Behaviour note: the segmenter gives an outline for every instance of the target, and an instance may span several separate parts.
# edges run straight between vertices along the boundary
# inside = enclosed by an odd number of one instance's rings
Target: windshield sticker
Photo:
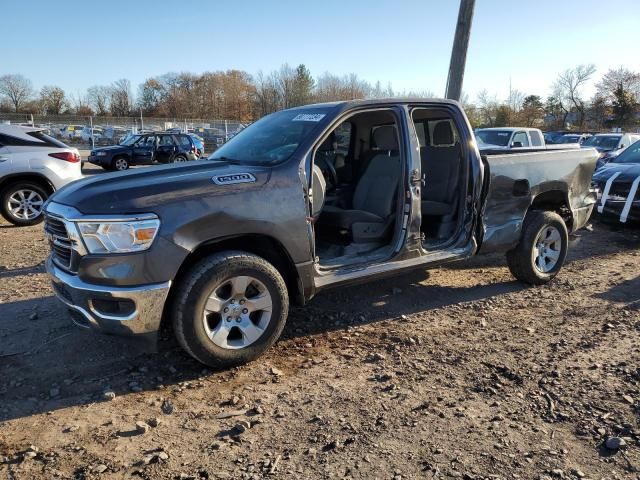
[[[324,114],[299,114],[293,118],[292,121],[314,122],[318,122],[323,119],[326,115]]]

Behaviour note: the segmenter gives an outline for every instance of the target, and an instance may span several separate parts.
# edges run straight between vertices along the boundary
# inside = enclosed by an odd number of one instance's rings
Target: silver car
[[[42,221],[43,204],[52,193],[70,182],[82,178],[80,156],[78,151],[43,133],[42,128],[26,127],[11,125],[0,125],[0,213],[7,221],[20,226],[32,225]]]

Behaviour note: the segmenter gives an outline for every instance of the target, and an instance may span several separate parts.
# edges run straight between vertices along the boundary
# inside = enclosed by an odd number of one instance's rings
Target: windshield
[[[633,144],[627,148],[615,158],[610,163],[640,163],[640,141]]]
[[[280,111],[267,116],[247,127],[213,153],[208,159],[213,160],[226,160],[241,164],[256,165],[270,165],[279,163],[290,158],[301,143],[327,114],[331,110],[331,106],[320,108],[308,108]]]
[[[120,142],[120,145],[129,146],[133,145],[133,144],[143,136],[140,135],[132,135],[127,137]]]
[[[616,148],[618,144],[620,137],[616,136],[597,135],[589,138],[585,141],[582,145],[586,147],[597,147],[610,150]]]
[[[491,145],[502,146],[508,146],[512,131],[486,130],[478,130],[476,133],[476,137],[483,143]]]

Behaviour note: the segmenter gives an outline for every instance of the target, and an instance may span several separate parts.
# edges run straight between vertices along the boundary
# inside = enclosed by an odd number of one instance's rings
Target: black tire
[[[0,212],[5,219],[16,226],[28,226],[40,223],[43,219],[42,206],[49,196],[48,191],[39,184],[31,182],[19,182],[8,186],[0,193],[1,203]],[[9,203],[13,196],[21,191],[26,191],[33,192],[41,197],[42,202],[39,206],[40,213],[36,217],[27,219],[15,215],[11,210]],[[31,208],[36,208],[35,203]]]
[[[123,156],[118,156],[113,159],[111,163],[111,169],[113,170],[120,171],[124,171],[128,169],[129,169],[130,164],[129,163],[129,159]]]
[[[285,325],[288,313],[289,301],[286,285],[282,277],[273,265],[257,255],[239,251],[226,251],[209,256],[194,265],[182,279],[174,298],[172,309],[173,328],[178,342],[184,350],[201,363],[215,368],[226,367],[247,363],[257,358],[279,338]],[[245,347],[237,349],[224,348],[214,343],[206,333],[204,316],[205,306],[210,294],[220,285],[237,276],[249,276],[259,280],[267,289],[272,301],[272,307],[270,319],[263,332],[254,342]]]
[[[556,213],[548,211],[530,211],[525,218],[520,242],[514,249],[507,252],[506,256],[509,269],[516,279],[532,285],[539,285],[546,284],[554,278],[562,267],[566,258],[568,246],[568,232],[564,220]],[[553,266],[546,271],[538,267],[534,254],[537,250],[536,242],[544,231],[548,232],[554,230],[558,232],[560,245],[556,250],[559,254]]]
[[[180,163],[188,161],[187,157],[183,155],[178,155],[174,157],[171,162],[174,163]]]

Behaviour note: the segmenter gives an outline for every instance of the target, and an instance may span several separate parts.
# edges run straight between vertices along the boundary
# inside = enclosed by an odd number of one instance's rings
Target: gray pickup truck
[[[568,234],[585,225],[597,199],[589,187],[598,154],[594,149],[480,155],[467,118],[458,103],[444,100],[392,99],[311,105],[274,113],[249,126],[205,160],[101,175],[71,184],[54,195],[46,205],[45,230],[52,250],[47,265],[57,297],[67,306],[76,324],[111,334],[154,337],[163,325],[171,325],[180,345],[200,362],[216,367],[252,361],[277,340],[284,327],[290,303],[301,305],[326,288],[367,281],[489,252],[503,252],[514,277],[536,285],[550,281],[562,267],[568,249]]]

